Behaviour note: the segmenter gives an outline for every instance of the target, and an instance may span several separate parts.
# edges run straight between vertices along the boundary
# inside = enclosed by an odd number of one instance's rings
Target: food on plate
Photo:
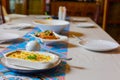
[[[49,30],[47,30],[43,32],[39,32],[35,34],[35,36],[43,39],[59,39],[59,37],[55,35],[53,31]]]
[[[8,64],[21,67],[22,68],[33,69],[31,70],[36,69],[46,69],[51,68],[56,64],[60,62],[61,60],[59,57],[59,56],[49,52],[44,52],[30,51],[21,50],[17,50],[15,51],[9,52],[5,54],[4,55],[7,65]]]
[[[52,57],[49,55],[41,54],[33,52],[23,51],[16,51],[14,52],[13,52],[7,55],[7,57],[11,58],[20,59],[26,60],[34,62],[48,62],[52,60]]]

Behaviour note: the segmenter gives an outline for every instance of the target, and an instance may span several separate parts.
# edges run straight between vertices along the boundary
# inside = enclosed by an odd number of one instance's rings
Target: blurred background
[[[65,6],[67,9],[67,16],[86,16],[90,17],[94,20],[95,20],[98,25],[99,25],[109,34],[117,41],[120,43],[120,0],[2,0],[3,8],[4,6],[6,13],[4,14],[11,14],[15,13],[16,14],[33,15],[43,15],[47,13],[47,15],[50,15],[57,16],[58,12],[58,7],[61,6]],[[96,13],[95,14],[95,15],[92,14]],[[87,14],[85,13],[88,12]]]

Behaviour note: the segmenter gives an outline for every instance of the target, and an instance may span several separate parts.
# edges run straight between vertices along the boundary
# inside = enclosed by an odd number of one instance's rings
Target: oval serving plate
[[[5,58],[3,58],[5,57],[1,58],[1,62],[5,67],[11,71],[21,73],[37,73],[42,72],[56,68],[58,65],[59,67],[59,65],[61,62],[61,60],[57,61],[59,62],[57,63],[53,66],[48,68],[42,69],[35,69],[24,67],[19,66],[11,65],[7,63]]]
[[[18,34],[13,33],[9,33],[5,32],[7,33],[0,32],[0,41],[6,41],[16,39],[20,37]]]
[[[12,59],[14,60],[11,62],[16,61],[19,63],[20,63],[20,65],[16,64],[8,63],[10,62],[10,59],[5,57],[4,56],[1,60],[1,63],[7,68],[12,71],[22,73],[35,73],[44,71],[52,69],[58,66],[61,62],[61,60],[57,54],[55,54],[47,52],[41,52],[41,54],[50,55],[55,57],[55,59],[51,60],[53,61],[52,62],[55,62],[53,63],[52,64],[53,65],[48,65],[52,63],[51,62],[50,60],[50,62],[45,63],[39,62],[41,63],[37,63],[38,64],[40,64],[40,67],[34,68],[33,67],[34,65],[31,65],[32,67],[27,66],[25,65],[27,64],[29,65],[28,61],[27,63],[26,62],[24,67],[24,63],[22,60],[17,61],[19,60],[15,59],[17,60]],[[8,52],[10,53],[7,53],[8,55],[12,53],[12,52]],[[57,57],[58,58],[57,61],[56,60]],[[33,64],[33,63],[32,61],[31,64]],[[52,60],[55,60],[56,61],[54,61]],[[14,52],[13,50],[13,52],[13,54]],[[8,59],[9,61],[7,61]],[[35,63],[34,63],[35,64],[37,64]],[[43,66],[45,67],[42,67]]]

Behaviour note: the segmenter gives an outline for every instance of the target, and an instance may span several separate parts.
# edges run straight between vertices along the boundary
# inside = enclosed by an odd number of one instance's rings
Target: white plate
[[[25,67],[18,66],[12,65],[7,63],[6,59],[3,57],[1,60],[1,62],[5,67],[14,72],[25,73],[35,73],[42,72],[48,70],[53,69],[58,66],[61,62],[61,60],[60,60],[55,64],[51,67],[42,69],[33,69]]]
[[[25,29],[30,29],[35,27],[31,24],[27,23],[20,23],[18,24],[10,24],[9,27],[4,28],[6,27],[3,28],[6,29],[16,29],[20,30]]]
[[[12,19],[18,18],[27,17],[27,15],[17,14],[9,14],[6,16]]]
[[[67,41],[68,39],[68,37],[66,36],[60,35],[54,32],[52,33],[56,34],[54,35],[60,38],[58,39],[44,39],[37,37],[34,35],[33,36],[38,39],[39,39],[44,43],[46,43],[56,42],[63,41]]]
[[[91,40],[84,43],[85,44],[80,44],[80,46],[84,47],[86,49],[96,51],[108,51],[113,50],[119,47],[119,44],[109,41],[103,40]],[[80,43],[80,42],[79,41],[79,43]]]
[[[17,24],[17,26],[22,27],[27,27],[30,26],[28,27],[32,26],[32,24],[26,23],[21,23]]]
[[[71,18],[72,21],[80,22],[84,22],[89,21],[85,18]]]
[[[26,29],[30,29],[35,27],[31,24],[27,23],[20,23],[17,25],[18,26],[14,28],[18,28],[19,30]]]
[[[89,27],[95,27],[95,24],[93,23],[87,22],[83,22],[85,23],[78,23],[77,26],[78,27],[88,28]]]
[[[40,16],[35,16],[36,19],[46,19],[52,17],[48,15],[38,15]]]
[[[5,32],[4,34],[4,32],[0,32],[0,43],[2,41],[6,41],[15,39],[19,38],[19,35],[14,33],[9,33]]]

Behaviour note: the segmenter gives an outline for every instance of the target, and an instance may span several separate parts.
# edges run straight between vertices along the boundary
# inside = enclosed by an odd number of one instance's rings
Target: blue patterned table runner
[[[0,65],[0,80],[3,80],[3,77],[10,78],[7,80],[26,80],[24,79],[29,80],[39,80],[43,78],[45,79],[43,80],[64,80],[65,72],[65,68],[66,62],[63,61],[58,67],[53,70],[48,70],[47,72],[43,72],[38,74],[34,74],[30,75],[26,74],[21,74],[17,73],[7,70],[8,69],[1,64]],[[67,51],[67,43],[62,42],[59,42],[55,43],[51,45],[47,45],[43,48],[46,48],[44,49],[39,50],[42,51],[49,50],[51,52],[53,52],[57,54],[61,57],[66,57]],[[19,39],[15,44],[15,42],[9,46],[4,51],[0,52],[0,56],[2,57],[2,54],[7,53],[7,52],[17,50],[22,49],[24,50],[26,45],[28,41],[28,40],[27,41],[19,42],[18,43]],[[36,32],[41,32],[41,30],[37,27],[34,28],[34,29],[23,36],[23,38],[27,39],[29,39],[29,41],[34,40],[35,40],[35,38],[31,36],[30,35],[30,34],[34,34]],[[43,46],[43,43],[42,45],[41,41],[38,42]]]

